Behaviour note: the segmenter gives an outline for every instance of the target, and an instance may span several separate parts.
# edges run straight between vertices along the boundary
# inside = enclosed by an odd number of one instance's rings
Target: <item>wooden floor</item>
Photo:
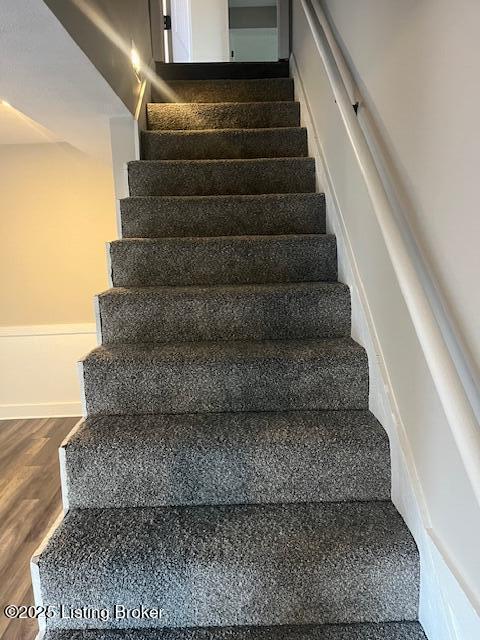
[[[45,419],[0,421],[0,639],[5,640],[32,640],[38,631],[36,621],[6,619],[3,608],[8,604],[21,605],[33,604],[29,565],[30,558],[61,510],[60,482],[58,460],[58,446],[77,422],[78,418],[53,418]]]

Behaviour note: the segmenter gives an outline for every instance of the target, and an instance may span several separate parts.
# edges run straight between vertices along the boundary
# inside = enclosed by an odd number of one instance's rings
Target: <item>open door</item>
[[[290,58],[290,36],[291,14],[291,0],[277,0],[277,19],[278,41],[278,60],[285,60]]]
[[[171,46],[172,55],[168,58],[170,62],[220,62],[229,61],[228,21],[228,0],[168,0],[166,11],[171,19]]]
[[[192,18],[191,11],[191,0],[167,0],[170,18],[171,18],[171,50],[172,55],[170,61],[179,62],[188,62],[192,61],[192,27],[191,22]]]
[[[163,14],[165,23],[164,32],[164,40],[165,62],[173,62],[172,30],[171,9],[171,4],[170,0],[161,0],[163,7]]]

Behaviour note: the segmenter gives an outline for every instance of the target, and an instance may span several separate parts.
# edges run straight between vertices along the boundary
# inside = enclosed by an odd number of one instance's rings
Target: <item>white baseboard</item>
[[[94,323],[79,324],[43,325],[0,327],[0,419],[15,419],[66,416],[80,416],[82,412],[79,382],[77,378],[76,362],[97,345],[96,328]]]
[[[473,600],[468,598],[461,576],[450,560],[447,551],[441,548],[433,533],[429,512],[418,476],[410,446],[397,404],[375,327],[349,238],[343,222],[335,191],[309,105],[295,61],[292,55],[291,68],[295,84],[296,98],[301,104],[302,126],[307,127],[309,138],[309,151],[316,161],[317,180],[326,194],[327,204],[327,229],[336,235],[339,266],[339,279],[349,285],[352,297],[352,335],[367,351],[369,363],[370,381],[370,408],[385,428],[389,436],[392,462],[392,500],[410,528],[419,549],[421,565],[421,588],[419,617],[430,640],[473,640],[480,637],[480,617]]]
[[[50,403],[22,404],[0,405],[0,420],[57,417],[73,417],[82,415],[82,402],[68,402],[64,403],[58,402],[52,402]]]

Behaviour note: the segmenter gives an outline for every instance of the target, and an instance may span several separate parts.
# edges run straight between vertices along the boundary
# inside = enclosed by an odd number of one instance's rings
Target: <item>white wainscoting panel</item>
[[[76,362],[97,345],[96,328],[94,322],[85,324],[73,324],[0,327],[0,419],[64,416],[80,416],[82,412],[80,397],[80,387],[77,375]]]

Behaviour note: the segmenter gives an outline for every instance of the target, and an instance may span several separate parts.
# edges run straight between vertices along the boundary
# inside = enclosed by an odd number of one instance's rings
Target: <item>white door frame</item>
[[[277,0],[277,21],[278,43],[278,59],[280,60],[289,59],[290,53],[290,31],[291,13],[290,0]]]
[[[163,8],[162,0],[149,0],[150,23],[151,35],[152,56],[155,62],[165,62],[165,57],[164,25]]]

